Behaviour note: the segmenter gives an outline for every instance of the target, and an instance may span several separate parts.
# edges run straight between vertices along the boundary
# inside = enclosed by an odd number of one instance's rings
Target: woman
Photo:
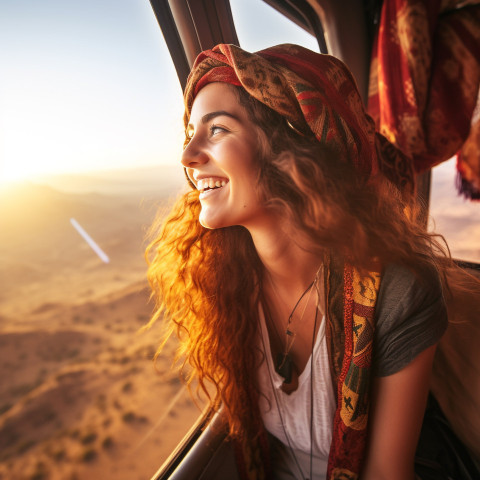
[[[446,328],[447,320],[442,291],[443,274],[437,260],[442,250],[434,238],[411,220],[415,215],[412,207],[413,175],[409,160],[377,133],[364,108],[349,70],[337,59],[291,45],[280,45],[252,55],[232,45],[220,45],[198,56],[190,75],[185,94],[186,143],[181,161],[192,189],[177,202],[149,250],[156,252],[149,269],[149,279],[160,303],[152,322],[164,313],[181,340],[181,351],[202,386],[212,383],[217,389],[212,405],[223,405],[230,435],[236,443],[239,469],[245,478],[315,478],[414,479],[414,455],[424,413],[435,346]]]

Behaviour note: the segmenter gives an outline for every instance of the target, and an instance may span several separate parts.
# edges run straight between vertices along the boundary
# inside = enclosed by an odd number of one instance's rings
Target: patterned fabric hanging
[[[469,0],[384,0],[379,29],[373,48],[370,77],[369,112],[375,120],[378,129],[392,142],[413,158],[416,172],[420,173],[456,155],[460,178],[458,184],[462,193],[469,198],[480,199],[480,116],[479,95],[480,73],[480,1]]]

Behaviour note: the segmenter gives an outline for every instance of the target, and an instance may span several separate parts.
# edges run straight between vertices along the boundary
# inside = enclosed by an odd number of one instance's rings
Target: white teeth
[[[228,183],[227,182],[226,180],[215,180],[212,178],[209,178],[205,179],[199,179],[197,182],[197,189],[201,192],[205,191],[207,189],[219,188],[224,186]]]

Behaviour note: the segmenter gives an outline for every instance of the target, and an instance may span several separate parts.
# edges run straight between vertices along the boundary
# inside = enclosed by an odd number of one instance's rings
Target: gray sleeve
[[[386,376],[396,373],[406,366],[422,351],[438,342],[446,329],[448,321],[440,281],[437,274],[431,272],[419,278],[405,268],[397,266],[389,266],[385,270],[381,283],[375,314],[376,324],[373,361],[374,375],[379,376]]]

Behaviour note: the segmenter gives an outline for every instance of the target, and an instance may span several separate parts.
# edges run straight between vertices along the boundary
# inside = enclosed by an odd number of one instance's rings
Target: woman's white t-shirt
[[[273,457],[274,476],[280,480],[310,478],[310,454],[312,446],[312,480],[322,480],[326,478],[327,463],[332,436],[333,422],[335,410],[335,397],[329,369],[328,354],[325,336],[325,319],[322,318],[313,350],[313,369],[311,355],[304,370],[299,376],[298,387],[294,392],[287,394],[281,389],[283,378],[274,369],[268,333],[262,307],[259,311],[261,329],[261,348],[266,356],[259,370],[259,384],[261,392],[259,404],[262,417],[266,429],[278,440]],[[311,408],[311,390],[313,386],[313,418]]]

